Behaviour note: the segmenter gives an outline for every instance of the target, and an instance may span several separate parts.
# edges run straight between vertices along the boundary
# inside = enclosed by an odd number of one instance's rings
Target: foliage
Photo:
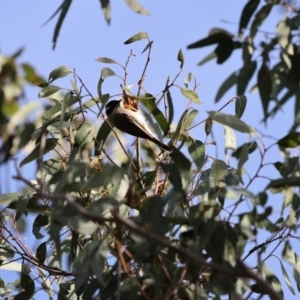
[[[242,50],[242,67],[228,76],[219,88],[215,98],[215,102],[219,102],[222,97],[231,87],[236,86],[238,96],[244,94],[251,79],[256,77],[256,83],[251,89],[251,91],[258,90],[261,100],[264,117],[263,121],[266,122],[269,118],[274,116],[290,99],[294,99],[295,103],[295,108],[294,113],[295,123],[291,129],[293,132],[299,124],[299,108],[300,98],[299,89],[300,59],[299,50],[300,46],[299,39],[300,9],[291,1],[269,0],[268,1],[252,0],[248,0],[241,14],[237,36],[221,28],[215,28],[211,29],[207,37],[203,38],[196,42],[189,45],[187,49],[194,49],[212,45],[216,45],[215,50],[198,63],[200,66],[215,58],[217,59],[217,64],[222,64],[230,58],[234,51],[238,50]],[[261,29],[263,24],[278,6],[287,11],[277,25],[276,32],[266,32]]]
[[[30,103],[15,112],[6,124],[13,137],[12,144],[21,139],[20,148],[34,141],[31,153],[16,168],[16,179],[27,185],[19,192],[8,193],[0,196],[1,212],[1,268],[20,271],[20,280],[9,285],[1,281],[1,296],[15,295],[15,299],[29,299],[42,289],[53,299],[56,290],[58,299],[113,299],[206,299],[210,296],[219,299],[223,295],[230,295],[231,299],[260,298],[261,294],[267,294],[273,299],[282,299],[283,293],[280,280],[266,265],[279,245],[285,246],[281,258],[292,265],[294,279],[299,290],[299,258],[290,244],[295,240],[300,203],[298,194],[299,180],[299,156],[291,156],[287,148],[300,146],[299,133],[293,132],[267,147],[264,139],[251,127],[241,120],[247,105],[246,96],[239,95],[231,99],[218,111],[210,111],[204,120],[194,124],[201,101],[197,92],[197,80],[190,72],[181,86],[177,81],[184,67],[183,51],[178,52],[179,71],[173,78],[169,77],[164,84],[160,95],[145,90],[144,83],[153,44],[146,33],[139,33],[126,41],[126,44],[146,39],[146,62],[135,91],[131,90],[127,78],[132,51],[124,65],[109,58],[101,57],[97,59],[100,63],[111,64],[121,69],[122,74],[107,67],[103,68],[99,79],[97,96],[92,95],[77,73],[64,66],[57,68],[51,72],[39,95],[47,101],[39,122],[32,123],[24,121],[24,117],[38,107],[35,103]],[[112,76],[118,76],[122,84],[121,97],[139,105],[139,109],[148,117],[158,134],[168,138],[172,149],[170,153],[162,152],[154,145],[139,139],[134,146],[126,147],[121,133],[110,126],[102,112],[111,96],[102,90],[103,82]],[[39,244],[35,251],[26,245],[18,230],[18,220],[33,215],[32,233]],[[212,133],[216,125],[224,127],[226,162],[209,153],[209,145],[215,145]],[[263,174],[268,154],[277,144],[284,156],[284,162],[273,162],[279,174]],[[187,104],[176,126],[173,117],[176,109],[171,94],[177,88]],[[281,193],[284,197],[280,217],[273,222],[272,193]],[[20,168],[34,161],[38,167],[36,178],[30,179],[21,174]],[[71,75],[71,89],[52,85],[56,79]],[[279,263],[288,289],[295,294],[289,274],[279,258]],[[262,178],[268,179],[268,185],[260,191],[252,191],[253,183]],[[190,133],[191,129],[204,123],[202,140]],[[237,147],[237,132],[249,136],[249,142]],[[249,175],[243,166],[249,159],[256,168],[255,174]],[[226,107],[230,107],[235,102],[234,114],[220,112]],[[258,242],[261,231],[268,235],[263,243]],[[230,151],[237,165],[230,161]],[[98,130],[96,125],[100,118],[102,122]]]

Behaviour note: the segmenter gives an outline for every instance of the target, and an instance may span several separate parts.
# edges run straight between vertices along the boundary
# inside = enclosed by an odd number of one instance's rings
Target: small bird
[[[122,131],[136,137],[143,138],[149,140],[153,142],[163,149],[163,150],[170,151],[170,147],[164,144],[157,139],[153,134],[147,124],[145,119],[142,114],[137,111],[132,110],[124,107],[124,100],[122,99],[120,100],[114,100],[107,103],[106,108],[106,114],[108,118],[109,123],[113,126]]]

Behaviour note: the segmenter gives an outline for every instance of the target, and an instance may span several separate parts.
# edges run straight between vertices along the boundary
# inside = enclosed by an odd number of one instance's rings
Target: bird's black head
[[[114,109],[120,105],[120,102],[123,100],[111,100],[113,101],[108,102],[105,108],[106,110],[106,115],[108,116],[113,113]]]

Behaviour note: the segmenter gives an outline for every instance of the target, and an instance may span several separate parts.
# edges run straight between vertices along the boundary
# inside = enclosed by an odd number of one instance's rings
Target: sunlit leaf
[[[226,175],[228,171],[228,167],[226,163],[224,161],[217,159],[215,159],[212,164],[211,169],[211,175],[214,179],[217,182],[221,180],[223,180]]]
[[[131,43],[145,39],[149,38],[148,37],[148,34],[145,32],[140,32],[136,34],[124,42],[124,44],[131,44]]]
[[[54,94],[60,90],[61,90],[61,87],[56,86],[52,85],[50,86],[48,86],[42,89],[39,93],[39,98],[42,98],[50,96]]]
[[[300,144],[300,132],[291,132],[284,137],[279,140],[278,140],[277,144],[282,147],[287,148],[294,148],[299,146]]]
[[[202,104],[201,100],[199,98],[198,94],[194,91],[182,88],[180,88],[181,92],[181,93],[183,96],[197,104]]]
[[[104,17],[108,24],[110,24],[111,18],[111,10],[110,1],[108,0],[100,0],[102,12],[103,12]]]
[[[149,15],[149,12],[141,5],[135,0],[125,0],[125,1],[130,8],[131,9],[135,12],[143,15]]]
[[[59,67],[50,72],[48,79],[49,84],[50,83],[59,78],[60,78],[64,77],[73,72],[71,69],[65,66],[60,66],[62,67]]]
[[[111,64],[117,64],[119,63],[114,60],[109,58],[104,57],[100,57],[95,60],[102,63]]]
[[[180,68],[182,68],[184,64],[184,56],[182,50],[180,49],[178,53],[177,60],[178,58],[178,60],[181,64],[180,63]]]

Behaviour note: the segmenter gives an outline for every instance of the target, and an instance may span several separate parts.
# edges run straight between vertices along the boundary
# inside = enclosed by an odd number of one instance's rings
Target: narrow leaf
[[[57,139],[53,138],[50,138],[46,140],[46,143],[44,149],[41,149],[40,145],[40,143],[38,143],[33,151],[25,158],[24,158],[20,164],[20,168],[32,161],[37,159],[40,155],[41,150],[42,150],[42,155],[43,155],[49,152],[55,148],[58,142],[57,143]]]
[[[48,86],[42,89],[39,93],[38,97],[41,98],[47,97],[54,94],[62,88],[57,86],[51,85],[53,86]]]
[[[110,1],[108,0],[100,0],[102,12],[103,12],[104,17],[108,24],[109,26],[111,19],[111,10]]]
[[[267,17],[271,11],[273,4],[265,4],[256,14],[254,20],[251,25],[250,33],[250,37],[253,39],[256,34],[258,30],[258,26],[259,28],[263,22]]]
[[[181,92],[181,93],[183,96],[197,104],[202,104],[202,103],[199,98],[198,94],[194,91],[182,88],[180,88]]]
[[[56,12],[55,14],[58,13],[59,10],[61,10],[61,12],[58,20],[55,27],[53,38],[52,43],[53,41],[53,50],[55,49],[58,36],[59,36],[60,29],[62,25],[68,11],[70,7],[72,0],[64,0],[60,7],[59,8]]]
[[[47,246],[46,248],[47,242],[42,242],[44,243],[41,243],[38,247],[36,251],[36,256],[40,264],[43,264],[46,258],[47,252]]]
[[[62,78],[73,72],[71,69],[65,66],[60,66],[62,67],[59,67],[50,72],[48,79],[49,84],[50,83],[59,78]]]
[[[96,153],[99,152],[102,148],[103,147],[106,140],[108,136],[111,131],[111,127],[108,123],[107,121],[104,121],[101,126],[97,134],[97,135],[95,143],[95,149]],[[94,154],[96,155],[98,154]]]
[[[130,44],[135,42],[138,41],[145,39],[149,38],[148,37],[148,34],[145,32],[140,32],[136,34],[124,42],[125,45]]]
[[[235,116],[229,115],[224,113],[211,111],[208,111],[209,116],[215,121],[222,124],[232,128],[233,129],[242,132],[249,133],[250,131],[250,129],[248,125],[239,119]]]
[[[180,49],[178,53],[177,60],[178,58],[178,60],[181,64],[180,63],[180,67],[182,70],[184,63],[184,56],[182,50]]]
[[[128,5],[130,9],[139,14],[145,15],[148,16],[149,14],[149,12],[141,5],[135,0],[125,0],[126,4]]]
[[[247,102],[247,100],[246,96],[242,95],[240,95],[235,97],[236,101],[235,102],[235,116],[240,119],[242,116],[245,110]]]
[[[211,169],[211,175],[214,179],[217,182],[224,179],[227,174],[228,170],[228,166],[227,165],[224,161],[217,159],[215,159],[212,164]]]
[[[237,82],[237,77],[238,79],[237,73],[235,70],[222,84],[219,89],[215,98],[215,103],[217,103],[230,88],[234,86]]]
[[[166,94],[167,95],[168,111],[168,122],[167,129],[168,131],[172,123],[174,115],[174,110],[172,98],[169,89]],[[165,135],[168,132],[164,132]]]
[[[203,166],[205,161],[205,146],[202,142],[198,140],[190,139],[188,143],[188,151],[192,158],[199,171]]]
[[[241,16],[239,26],[239,34],[241,34],[244,28],[245,29],[247,27],[250,20],[253,14],[257,8],[260,2],[260,0],[249,0],[244,7]]]
[[[114,60],[109,58],[104,57],[100,57],[95,60],[102,63],[111,64],[117,64],[119,63]]]
[[[212,52],[202,59],[197,65],[200,66],[204,65],[204,64],[213,59],[217,57],[217,55],[215,51]]]
[[[281,139],[277,142],[278,145],[285,148],[294,148],[299,146],[300,144],[300,132],[292,132],[290,133]]]

